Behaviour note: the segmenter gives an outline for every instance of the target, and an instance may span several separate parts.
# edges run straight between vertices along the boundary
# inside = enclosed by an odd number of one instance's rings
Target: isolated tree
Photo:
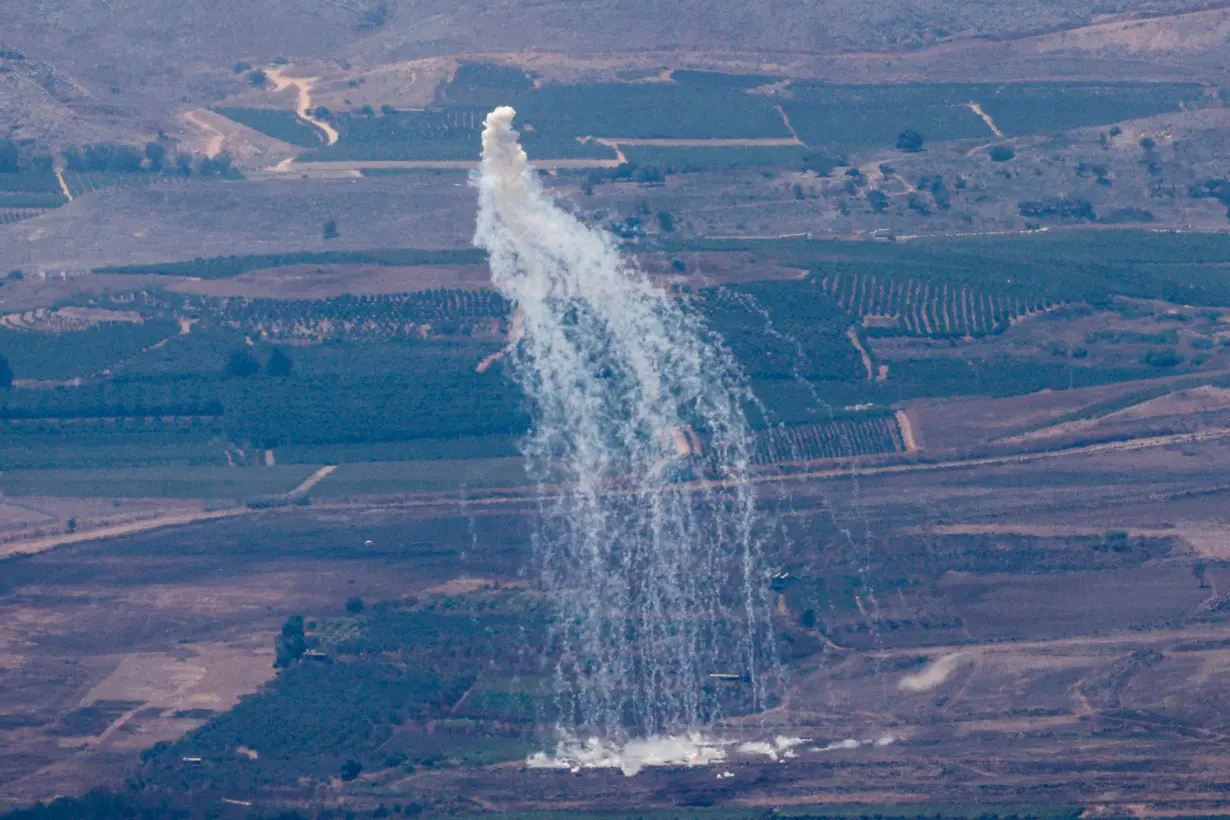
[[[279,377],[287,377],[293,372],[293,360],[280,349],[275,347],[272,352],[266,367],[266,371],[270,376]]]
[[[256,87],[264,87],[268,81],[268,75],[262,70],[257,69],[249,73],[248,77],[250,84]]]
[[[332,113],[330,109],[322,105],[316,107],[313,112],[314,118],[318,120],[327,121],[332,118]]]
[[[197,172],[200,176],[209,177],[227,177],[233,175],[232,158],[228,152],[223,151],[213,157],[203,157],[198,161]]]
[[[145,156],[149,163],[150,170],[157,172],[163,170],[167,154],[166,148],[158,142],[150,142],[146,144],[144,151]]]
[[[918,132],[911,129],[907,129],[899,134],[897,141],[897,148],[900,150],[913,153],[922,151],[924,143],[924,136]]]
[[[230,355],[226,367],[226,374],[231,377],[244,378],[254,375],[259,372],[261,368],[259,363],[247,349],[236,349]]]
[[[4,356],[0,356],[0,389],[7,389],[11,388],[13,381],[13,373],[8,359]]]
[[[340,234],[337,227],[337,223],[335,218],[331,217],[323,224],[322,232],[324,240],[330,240],[338,238]]]
[[[1206,588],[1206,581],[1205,579],[1208,566],[1202,562],[1194,565],[1193,568],[1193,574],[1199,583],[1199,588]]]
[[[0,139],[0,173],[15,173],[20,170],[19,159],[19,153],[17,144],[12,139]]]
[[[349,758],[342,766],[339,773],[341,780],[347,782],[355,780],[362,771],[362,765],[357,761]]]
[[[303,617],[299,615],[288,617],[279,634],[275,639],[275,668],[283,668],[302,657],[307,648]]]
[[[351,597],[346,602],[345,607],[347,611],[352,614],[357,614],[363,611],[365,605],[362,599],[357,597]]]

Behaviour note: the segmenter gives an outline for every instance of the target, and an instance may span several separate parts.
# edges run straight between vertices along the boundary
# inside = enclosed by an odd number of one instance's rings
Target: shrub
[[[1148,366],[1158,368],[1172,368],[1177,366],[1184,361],[1184,356],[1176,351],[1168,348],[1154,348],[1145,352],[1140,358],[1141,363]]]
[[[912,153],[923,151],[924,139],[923,135],[911,129],[907,129],[898,135],[896,146],[900,150]]]
[[[1015,151],[1011,146],[1005,145],[996,145],[989,149],[988,154],[991,160],[995,162],[1005,162],[1015,158]]]

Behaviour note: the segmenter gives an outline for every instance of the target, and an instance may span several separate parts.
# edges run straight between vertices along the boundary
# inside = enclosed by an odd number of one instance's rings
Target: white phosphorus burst
[[[619,255],[612,236],[584,224],[545,195],[512,126],[514,109],[500,106],[486,117],[480,170],[472,177],[480,199],[475,243],[489,252],[492,283],[516,308],[509,363],[531,406],[534,424],[523,445],[533,478],[553,487],[544,506],[534,552],[539,581],[553,610],[550,650],[555,662],[559,728],[572,736],[615,739],[687,736],[721,717],[711,674],[741,677],[742,710],[763,707],[765,666],[771,644],[766,588],[755,534],[756,501],[747,477],[752,449],[744,407],[753,398],[732,359],[687,304],[665,292]]]

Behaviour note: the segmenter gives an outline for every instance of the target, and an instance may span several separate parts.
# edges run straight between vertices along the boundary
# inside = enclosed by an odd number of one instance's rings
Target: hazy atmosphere
[[[1230,817],[1230,390],[1230,8],[1200,0],[617,2],[258,0],[179,3],[34,0],[9,8],[0,32],[0,819],[88,818],[844,818]]]

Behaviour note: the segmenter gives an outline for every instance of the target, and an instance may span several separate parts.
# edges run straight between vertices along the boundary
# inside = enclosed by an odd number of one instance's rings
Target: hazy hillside
[[[627,0],[454,2],[450,0],[319,0],[189,1],[161,7],[154,3],[38,0],[13,6],[0,37],[0,132],[61,144],[130,136],[136,140],[173,125],[173,112],[186,107],[208,107],[249,88],[245,65],[261,66],[281,56],[299,63],[317,59],[365,68],[428,56],[485,53],[518,54],[548,76],[560,73],[553,54],[587,58],[585,69],[617,70],[627,59],[642,67],[686,64],[765,66],[792,73],[876,82],[895,72],[901,79],[953,78],[977,66],[978,75],[1000,80],[1004,69],[1024,77],[1079,75],[1095,62],[1094,74],[1144,79],[1225,71],[1223,50],[1230,33],[1230,20],[1196,15],[1172,23],[1127,23],[1147,31],[1080,28],[1124,16],[1173,15],[1209,7],[1205,0],[1129,0],[1056,2],[1009,0],[992,4],[962,0],[866,4],[851,0],[772,0],[764,3]],[[1044,43],[1029,39],[1007,50],[997,41],[1059,31]],[[884,52],[915,53],[915,58],[884,60]],[[1143,47],[1153,63],[1132,62]],[[860,52],[859,59],[817,59]],[[919,53],[937,47],[918,66]]]

